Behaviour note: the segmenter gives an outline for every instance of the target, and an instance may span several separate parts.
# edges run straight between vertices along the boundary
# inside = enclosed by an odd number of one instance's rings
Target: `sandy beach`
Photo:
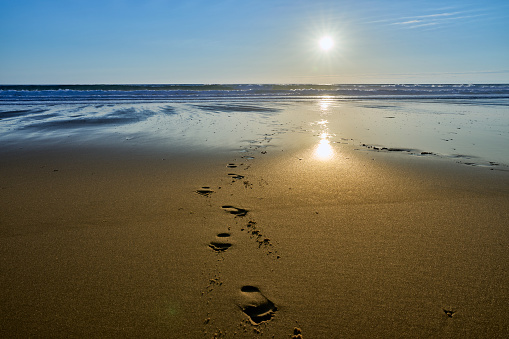
[[[300,104],[300,113],[272,115],[266,104],[254,105],[205,106],[218,114],[176,125],[156,119],[144,125],[113,125],[114,130],[94,139],[94,133],[71,133],[69,129],[41,143],[23,136],[0,147],[0,208],[1,308],[0,335],[7,337],[292,338],[360,338],[386,337],[505,338],[509,333],[509,172],[506,167],[484,160],[472,165],[448,156],[437,156],[435,148],[414,151],[414,145],[367,143],[359,131],[338,129],[355,124],[349,117],[350,108],[341,106],[342,115],[329,114],[320,101]],[[178,140],[160,137],[178,126]],[[401,123],[400,117],[382,120],[388,123]]]

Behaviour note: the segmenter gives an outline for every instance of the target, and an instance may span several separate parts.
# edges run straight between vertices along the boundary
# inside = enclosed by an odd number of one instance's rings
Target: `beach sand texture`
[[[507,338],[509,331],[509,171],[481,160],[478,167],[461,164],[452,159],[419,152],[396,151],[365,144],[355,131],[337,131],[342,126],[353,126],[348,105],[337,108],[342,114],[323,114],[331,108],[308,101],[285,108],[277,116],[249,115],[250,109],[215,110],[236,120],[236,124],[213,125],[222,121],[214,114],[188,130],[180,128],[179,141],[160,137],[169,126],[159,123],[162,132],[126,126],[93,141],[70,133],[43,144],[21,139],[1,147],[0,167],[1,337],[66,337],[267,338],[430,337],[461,338]],[[383,120],[405,127],[397,118]]]

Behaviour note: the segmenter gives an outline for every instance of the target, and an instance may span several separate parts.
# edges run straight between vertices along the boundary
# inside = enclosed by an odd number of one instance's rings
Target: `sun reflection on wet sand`
[[[325,133],[323,134],[325,134],[320,140],[318,144],[315,149],[314,154],[315,158],[321,160],[329,160],[333,158],[335,153],[333,148],[331,144],[330,145],[329,135]]]
[[[322,160],[330,160],[335,156],[335,151],[331,144],[330,138],[334,135],[329,133],[329,126],[328,128],[329,121],[324,119],[319,120],[313,124],[320,128],[319,137],[320,135],[320,140],[316,146],[313,153],[315,159]],[[328,110],[332,100],[328,97],[324,97],[317,103],[320,107],[320,114],[322,117],[329,114]]]
[[[329,120],[322,119],[314,123],[314,124],[320,127],[320,133],[319,135],[320,139],[314,150],[314,158],[323,161],[330,160],[335,156],[335,151],[329,139],[334,135],[330,135],[328,126]],[[320,115],[324,115],[329,113],[328,109],[331,103],[330,98],[325,97],[319,101],[320,111]]]

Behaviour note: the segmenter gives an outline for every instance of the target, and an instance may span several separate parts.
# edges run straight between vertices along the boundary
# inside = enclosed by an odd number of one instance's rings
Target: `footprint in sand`
[[[241,217],[245,216],[248,212],[248,210],[240,208],[237,208],[233,206],[229,205],[223,205],[222,208],[227,212],[234,215]]]
[[[254,286],[246,285],[241,288],[241,296],[242,300],[239,304],[239,306],[244,313],[248,316],[250,320],[253,325],[258,325],[263,322],[271,320],[278,308],[268,299],[264,296],[258,288]]]
[[[237,165],[233,163],[228,163],[226,167],[231,168],[236,168],[237,166]]]
[[[200,189],[196,190],[195,192],[201,195],[209,197],[208,196],[215,192],[209,188],[211,187],[205,186]]]
[[[450,318],[454,317],[453,316],[456,312],[455,310],[449,309],[443,309],[445,308],[442,309],[446,315]]]
[[[235,179],[239,180],[244,178],[244,176],[232,173],[230,173],[227,175],[233,178],[231,179]]]
[[[213,249],[214,251],[219,252],[223,252],[225,251],[233,245],[228,241],[228,240],[230,236],[230,233],[220,233],[216,235],[216,239],[209,244],[209,247]]]
[[[293,336],[292,334],[291,339],[303,339],[302,332],[301,328],[295,327],[293,331]]]

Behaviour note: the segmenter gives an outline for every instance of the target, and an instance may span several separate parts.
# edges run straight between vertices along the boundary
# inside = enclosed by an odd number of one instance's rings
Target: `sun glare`
[[[334,155],[334,150],[328,138],[331,137],[326,133],[322,133],[321,138],[321,139],[315,149],[314,153],[315,157],[319,160],[330,160]]]
[[[318,125],[321,131],[319,135],[321,139],[315,148],[314,153],[314,158],[323,161],[332,159],[334,156],[334,149],[331,144],[330,139],[332,135],[328,133],[328,128],[327,126],[330,121],[323,119],[315,122],[314,125]],[[321,109],[320,115],[322,115],[326,112],[327,108],[321,105],[327,103],[328,103],[328,99],[323,99],[319,102]]]
[[[332,48],[334,44],[334,43],[331,37],[327,36],[326,37],[322,37],[319,42],[320,46],[322,50],[326,51]]]

